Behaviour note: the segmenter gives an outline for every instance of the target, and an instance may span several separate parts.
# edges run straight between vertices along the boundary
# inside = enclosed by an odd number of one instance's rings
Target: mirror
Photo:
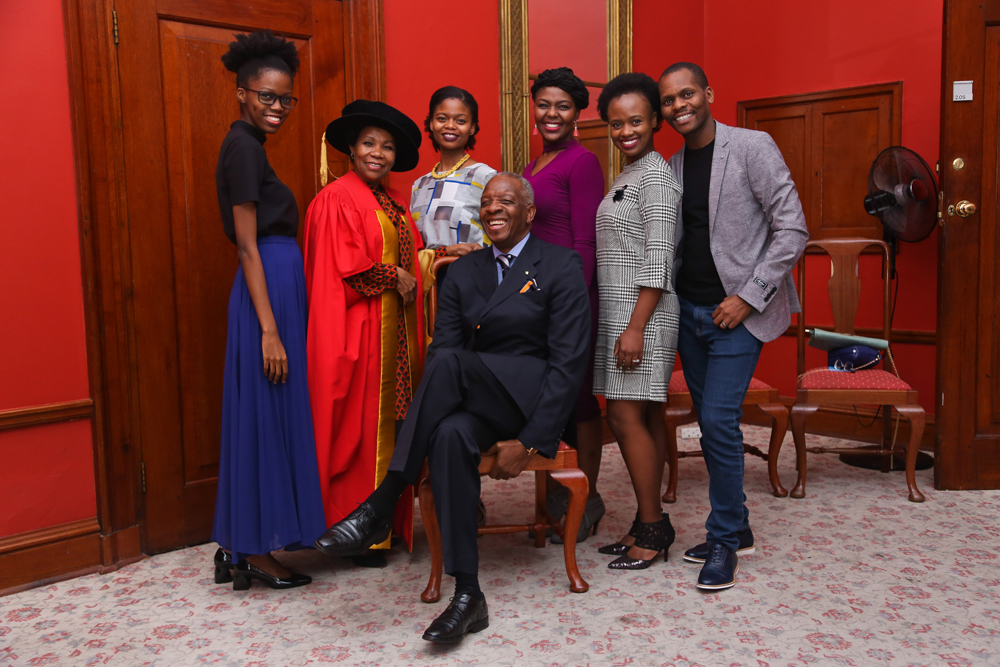
[[[631,69],[631,0],[500,0],[502,162],[504,170],[519,172],[532,156],[541,153],[541,141],[532,135],[530,85],[539,72],[552,67],[568,66],[587,84],[591,96],[589,107],[582,112],[578,123],[579,141],[598,156],[610,184],[620,171],[621,161],[614,152],[608,137],[607,126],[599,118],[596,107],[597,98],[606,82],[618,74]]]

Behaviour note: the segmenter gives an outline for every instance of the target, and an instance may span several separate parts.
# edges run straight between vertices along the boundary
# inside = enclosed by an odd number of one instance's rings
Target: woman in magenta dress
[[[592,351],[596,335],[598,316],[598,294],[596,278],[596,213],[606,190],[605,177],[597,157],[574,139],[579,113],[589,105],[589,94],[583,81],[570,68],[562,67],[543,71],[531,87],[534,109],[535,132],[542,137],[543,153],[525,167],[523,175],[534,187],[537,213],[530,230],[542,240],[576,250],[583,260],[585,279],[590,290],[592,325]],[[593,354],[575,408],[579,465],[590,481],[590,493],[577,540],[584,541],[605,513],[604,503],[596,488],[602,453],[602,432],[600,407],[593,393]],[[568,494],[563,488],[550,486],[547,502],[549,514],[557,519],[565,515],[568,505]],[[553,535],[553,541],[559,542],[558,535]]]

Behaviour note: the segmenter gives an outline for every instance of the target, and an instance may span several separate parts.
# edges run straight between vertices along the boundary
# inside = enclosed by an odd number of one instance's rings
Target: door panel
[[[852,100],[848,103],[841,102],[817,104],[814,113],[815,128],[812,139],[819,145],[813,150],[814,172],[821,174],[816,183],[820,190],[813,203],[820,208],[820,234],[822,238],[868,236],[879,231],[872,222],[873,218],[865,212],[857,193],[868,192],[868,176],[870,165],[881,149],[890,145],[889,114],[880,114],[877,105],[881,97],[874,100]]]
[[[264,27],[271,29],[275,34],[305,36],[313,34],[313,0],[267,0],[249,3],[244,0],[157,0],[155,4],[157,15],[163,18],[176,18],[182,21],[207,25],[232,26],[245,26],[244,30],[252,30]]]
[[[997,232],[998,181],[1000,135],[1000,0],[948,0],[945,4],[941,152],[942,217],[939,237],[938,360],[938,394],[935,486],[945,489],[1000,488],[1000,321],[1000,288],[996,265],[1000,243]],[[973,101],[952,101],[952,83],[956,80],[973,80]],[[975,204],[977,211],[965,218],[948,209],[964,200]],[[965,161],[961,169],[953,165],[958,157]]]
[[[341,3],[333,2],[314,13],[312,0],[268,0],[247,11],[243,3],[226,0],[132,0],[118,9],[121,37],[119,48],[133,279],[133,305],[139,393],[138,428],[146,474],[145,551],[152,553],[207,540],[211,532],[218,469],[222,385],[229,295],[238,264],[236,250],[223,233],[216,195],[215,172],[219,149],[230,124],[239,117],[234,76],[219,61],[236,32],[266,27],[294,35],[302,64],[294,86],[300,102],[278,134],[269,136],[266,147],[271,165],[295,194],[302,217],[317,188],[318,150],[322,129],[345,103]],[[313,54],[320,53],[323,67],[317,67]]]
[[[809,140],[812,123],[812,105],[792,105],[794,106],[767,107],[749,110],[746,116],[746,127],[769,133],[781,152],[806,211],[807,217],[811,220],[813,216],[807,207],[811,199],[811,190],[813,179],[809,177],[811,161],[811,144]]]
[[[980,245],[983,256],[980,261],[979,334],[978,354],[980,371],[977,380],[977,438],[982,441],[977,448],[984,456],[997,456],[1000,452],[1000,385],[994,378],[1000,378],[1000,328],[995,320],[1000,309],[1000,297],[995,259],[1000,257],[1000,237],[997,233],[998,213],[997,161],[1000,148],[1000,105],[998,99],[1000,92],[1000,26],[987,27],[984,85],[983,169],[982,190],[979,208],[980,226]],[[977,469],[977,480],[1000,480],[1000,466],[993,468]]]

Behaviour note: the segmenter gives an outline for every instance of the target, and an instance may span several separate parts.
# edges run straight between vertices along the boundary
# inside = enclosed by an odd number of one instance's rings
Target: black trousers
[[[482,454],[498,441],[515,438],[527,422],[517,404],[476,353],[463,349],[445,348],[437,350],[428,358],[422,379],[398,437],[389,470],[402,473],[409,483],[415,484],[425,459],[428,463],[437,516],[441,529],[445,572],[449,574],[478,574],[477,505],[481,490],[478,468]]]

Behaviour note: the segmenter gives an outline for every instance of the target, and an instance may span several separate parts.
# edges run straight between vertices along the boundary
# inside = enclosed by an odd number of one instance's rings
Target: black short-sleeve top
[[[269,163],[263,145],[267,137],[263,131],[242,120],[237,120],[232,125],[221,146],[216,174],[217,193],[225,234],[235,244],[236,238],[233,207],[251,201],[256,202],[257,226],[257,237],[270,236],[296,237],[299,223],[298,207],[292,191],[280,181]]]

